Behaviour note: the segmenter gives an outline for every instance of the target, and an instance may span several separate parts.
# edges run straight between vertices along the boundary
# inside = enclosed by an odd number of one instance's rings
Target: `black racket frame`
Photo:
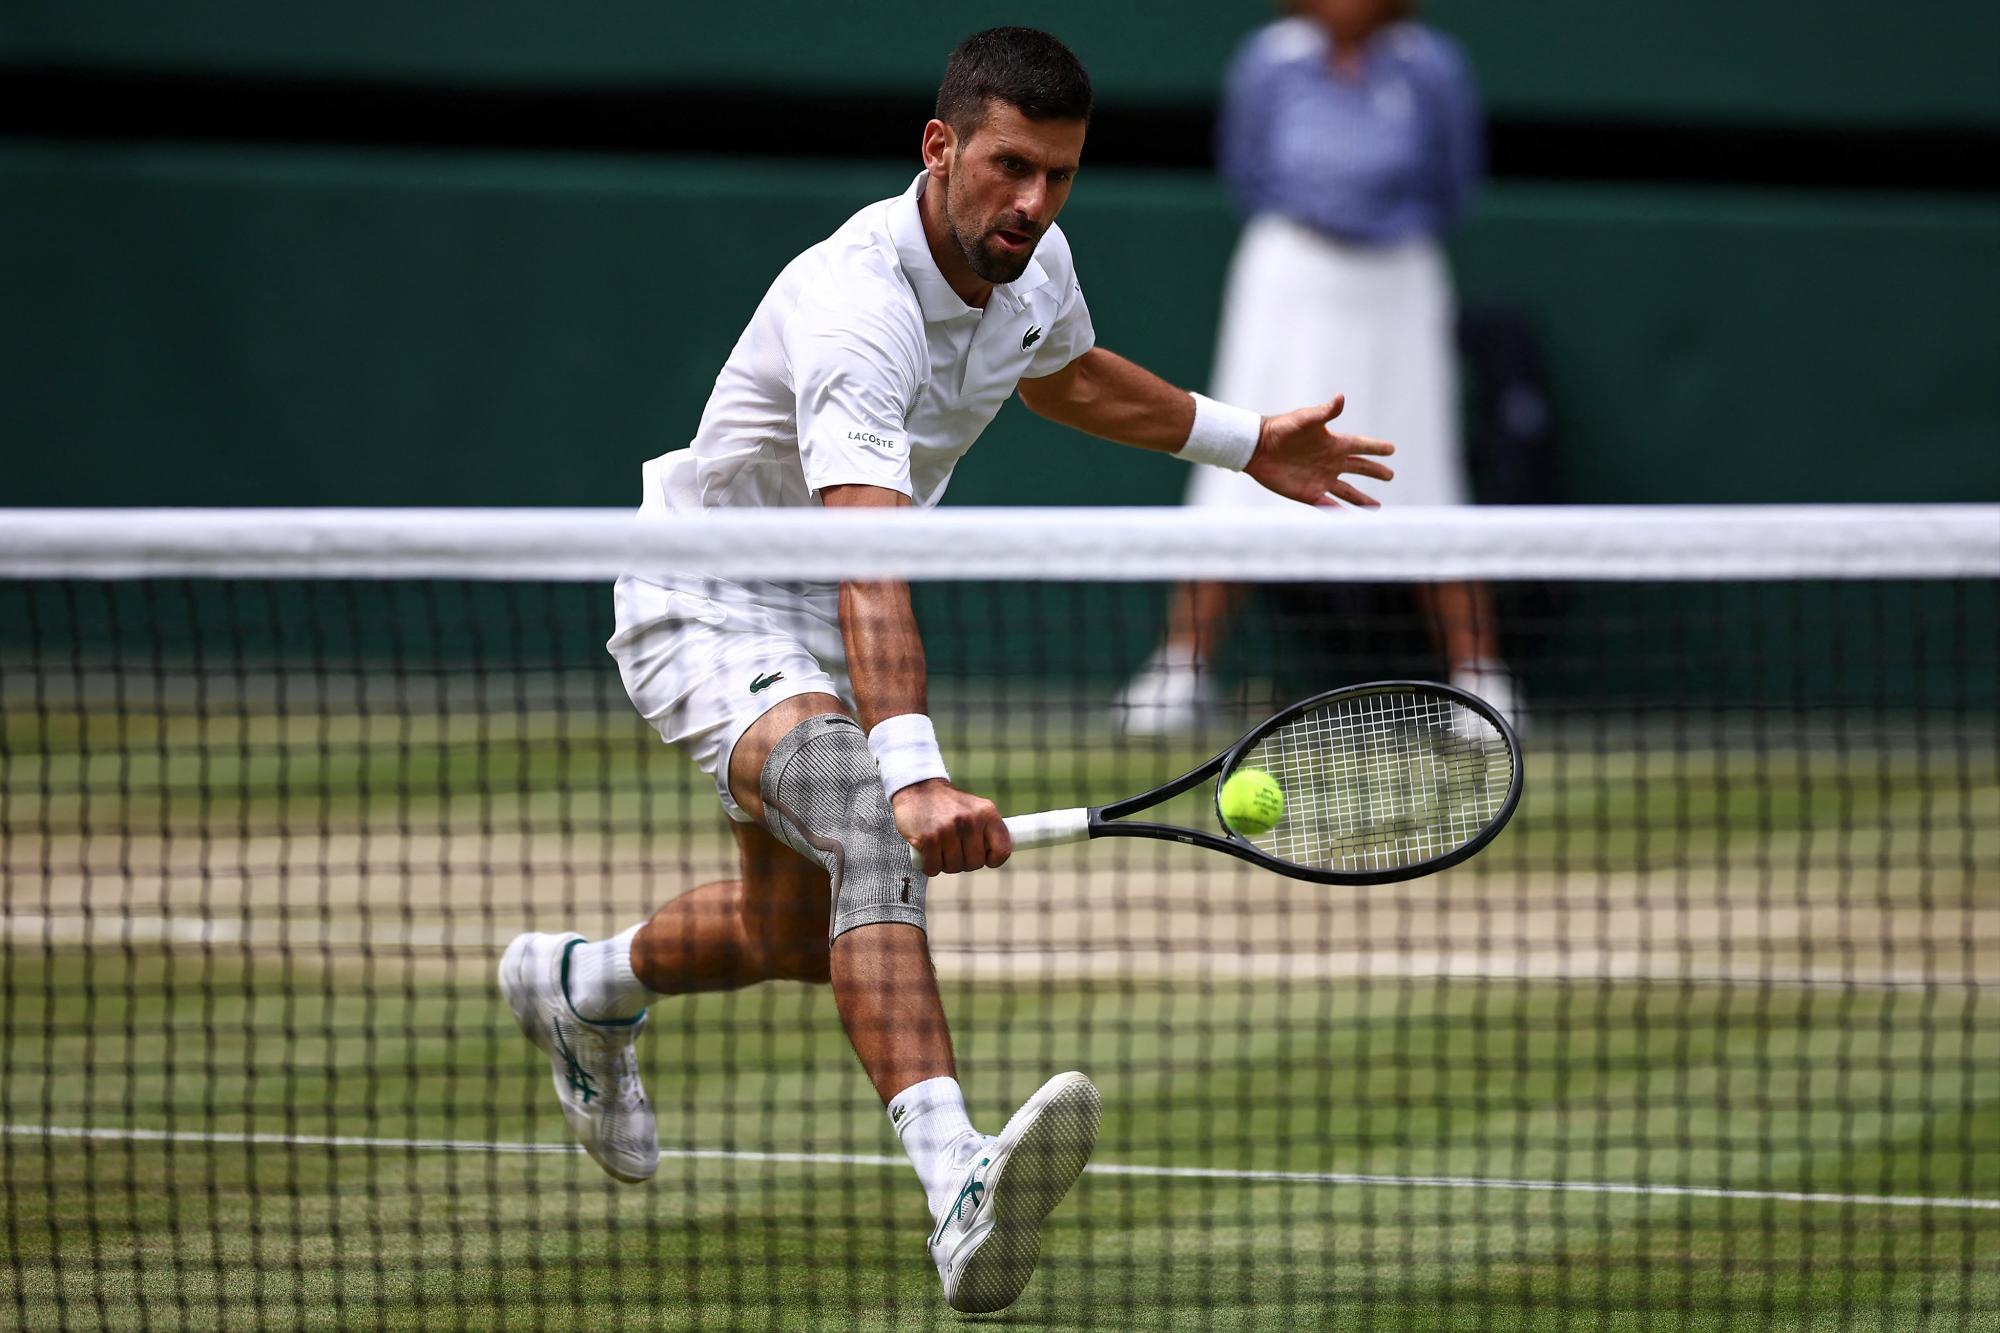
[[[1121,836],[1173,841],[1224,853],[1287,877],[1325,884],[1369,885],[1404,881],[1435,873],[1465,861],[1492,841],[1512,818],[1523,790],[1524,766],[1517,735],[1507,719],[1483,699],[1456,687],[1433,681],[1389,680],[1344,686],[1298,701],[1262,722],[1216,756],[1184,774],[1145,793],[1087,810],[1090,838]],[[1219,782],[1214,798],[1221,835],[1171,824],[1126,819],[1231,770],[1266,736],[1302,714],[1334,701],[1390,692],[1414,693],[1461,705],[1493,724],[1507,745],[1513,765],[1509,789],[1498,811],[1473,838],[1445,853],[1422,862],[1382,870],[1344,871],[1311,869],[1267,854],[1221,819]]]

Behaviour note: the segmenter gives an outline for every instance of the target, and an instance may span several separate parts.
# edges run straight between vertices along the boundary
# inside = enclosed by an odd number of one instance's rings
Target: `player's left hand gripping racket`
[[[1523,777],[1518,742],[1509,723],[1486,702],[1462,690],[1434,682],[1393,681],[1350,686],[1308,698],[1272,716],[1213,759],[1151,791],[1106,805],[1020,815],[1005,819],[1016,850],[1105,837],[1162,838],[1219,851],[1287,876],[1328,884],[1373,884],[1416,878],[1460,863],[1490,842],[1509,821],[1519,801]],[[1268,831],[1251,837],[1228,828],[1216,807],[1220,833],[1128,818],[1214,778],[1217,790],[1238,769],[1260,769],[1277,779],[1285,798],[1283,818]]]

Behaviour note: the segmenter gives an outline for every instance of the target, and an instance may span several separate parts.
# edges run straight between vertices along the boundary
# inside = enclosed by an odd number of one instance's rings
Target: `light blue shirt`
[[[1274,212],[1344,242],[1378,244],[1439,236],[1467,207],[1484,171],[1483,117],[1469,64],[1455,43],[1423,25],[1399,22],[1371,39],[1358,77],[1334,73],[1331,37],[1307,19],[1288,19],[1264,27],[1246,39],[1230,66],[1218,134],[1219,165],[1245,216]]]

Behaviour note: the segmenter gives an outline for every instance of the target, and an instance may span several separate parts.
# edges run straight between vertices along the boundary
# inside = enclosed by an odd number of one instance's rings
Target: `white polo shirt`
[[[966,305],[938,270],[925,238],[917,202],[929,178],[926,171],[900,196],[869,205],[786,267],[767,292],[719,374],[692,445],[646,463],[643,514],[687,514],[706,508],[807,506],[827,486],[859,483],[898,491],[925,508],[937,504],[958,462],[1022,380],[1054,374],[1094,345],[1094,331],[1064,235],[1050,225],[1020,279],[994,288],[984,310]]]
[[[917,207],[927,173],[899,197],[870,205],[788,265],[766,293],[719,375],[692,446],[647,462],[641,514],[673,522],[697,522],[711,508],[806,506],[832,484],[867,484],[900,492],[922,507],[937,504],[958,462],[1023,378],[1053,374],[1093,346],[1094,334],[1063,233],[1050,226],[1020,280],[994,288],[984,310],[967,306],[951,289],[932,259]],[[734,744],[769,706],[800,693],[851,695],[835,582],[732,581],[680,569],[627,573],[614,588],[617,630],[608,644],[639,712],[715,778],[725,811],[747,820],[730,795],[728,772]]]

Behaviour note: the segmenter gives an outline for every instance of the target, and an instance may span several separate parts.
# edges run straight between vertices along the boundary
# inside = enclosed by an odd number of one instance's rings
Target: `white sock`
[[[1453,684],[1482,698],[1520,731],[1525,723],[1521,691],[1505,661],[1481,659],[1455,665],[1450,676]]]
[[[1478,681],[1497,676],[1504,677],[1509,675],[1508,667],[1502,660],[1481,658],[1453,664],[1452,675],[1454,680]]]
[[[565,990],[576,1015],[590,1021],[619,1021],[633,1019],[657,997],[637,979],[631,964],[631,947],[643,921],[604,941],[579,944],[570,952]]]
[[[892,1098],[887,1109],[893,1126],[923,1185],[933,1219],[950,1203],[953,1192],[958,1188],[960,1170],[973,1147],[983,1140],[969,1120],[960,1086],[955,1078],[939,1077],[916,1083]]]

